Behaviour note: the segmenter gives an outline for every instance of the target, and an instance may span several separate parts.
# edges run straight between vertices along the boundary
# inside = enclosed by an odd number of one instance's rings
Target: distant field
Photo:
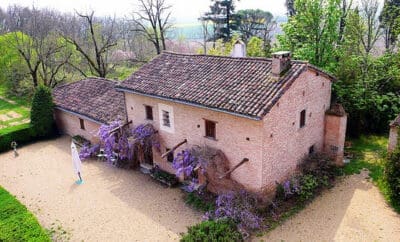
[[[14,126],[25,124],[30,122],[30,110],[28,106],[27,107],[27,102],[23,100],[19,100],[17,97],[13,98],[6,97],[4,89],[0,88],[0,133],[6,129],[9,129]]]

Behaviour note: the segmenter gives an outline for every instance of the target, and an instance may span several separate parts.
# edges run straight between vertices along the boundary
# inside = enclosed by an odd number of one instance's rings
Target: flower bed
[[[168,186],[168,187],[172,187],[176,186],[179,182],[178,178],[174,175],[162,170],[157,166],[151,171],[150,175],[152,178]]]
[[[281,183],[277,183],[276,196],[267,203],[265,198],[243,191],[220,194],[215,201],[215,207],[212,211],[207,211],[203,217],[207,221],[215,221],[228,220],[236,223],[236,230],[240,232],[243,239],[245,239],[250,235],[262,230],[274,228],[278,224],[299,211],[316,196],[320,194],[322,190],[333,186],[336,176],[341,174],[330,158],[323,154],[315,154],[308,157],[301,162],[298,168],[299,172],[287,180]],[[206,202],[201,195],[191,196],[193,202],[197,204],[202,204]],[[203,228],[208,229],[208,226],[198,226],[195,233],[193,233],[193,227],[189,229],[189,233],[197,234],[198,230]],[[184,238],[192,238],[189,236],[184,234]],[[202,233],[209,234],[208,230]]]

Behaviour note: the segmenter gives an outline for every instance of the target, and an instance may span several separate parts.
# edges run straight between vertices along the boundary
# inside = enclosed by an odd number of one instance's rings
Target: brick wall
[[[344,146],[346,131],[347,120],[347,116],[340,116],[330,115],[326,114],[325,134],[325,138],[324,151],[329,154],[330,154],[335,158],[336,164],[340,166],[344,165],[343,161],[344,155]]]
[[[325,112],[330,107],[331,82],[327,78],[317,75],[314,71],[309,71],[304,73],[294,82],[289,90],[281,97],[279,101],[270,111],[263,120],[264,126],[263,153],[262,184],[263,188],[267,191],[272,191],[275,187],[275,182],[281,182],[294,172],[298,163],[303,157],[309,153],[309,147],[314,146],[314,152],[322,151],[324,142]],[[300,114],[302,110],[306,110],[306,119],[304,127],[300,128]]]
[[[185,139],[189,141],[180,147],[175,154],[183,149],[192,147],[194,145],[207,145],[222,150],[230,161],[230,168],[238,163],[244,158],[249,158],[250,161],[246,163],[232,173],[232,178],[245,186],[250,190],[261,190],[262,144],[262,122],[239,117],[219,112],[211,111],[203,108],[199,108],[132,94],[126,93],[126,100],[128,120],[132,120],[134,126],[148,122],[152,123],[159,132],[161,139],[161,149],[164,154],[167,148],[171,148]],[[159,108],[160,104],[171,106],[173,109],[174,128],[173,133],[160,129],[160,125]],[[205,123],[204,118],[216,122],[216,141],[205,137]],[[174,173],[170,163],[164,159],[161,158],[159,153],[154,152],[153,156],[155,163],[165,170]],[[144,105],[149,105],[153,107],[153,113],[154,121],[147,121],[145,115],[145,109]]]
[[[93,143],[97,143],[99,140],[98,136],[97,138],[97,133],[100,127],[100,124],[94,122],[83,118],[84,120],[85,130],[80,129],[80,121],[78,116],[56,109],[54,112],[55,114],[55,120],[58,128],[62,133],[67,134],[71,136],[78,135],[80,135],[89,140]]]
[[[326,78],[318,75],[312,71],[305,72],[295,81],[290,89],[279,99],[279,105],[275,105],[262,121],[256,121],[210,110],[185,105],[129,93],[125,93],[128,116],[128,120],[132,120],[134,126],[148,122],[152,123],[160,133],[162,153],[186,138],[189,142],[180,147],[175,154],[181,150],[196,145],[206,145],[223,150],[230,162],[230,168],[245,158],[251,160],[232,173],[232,178],[245,186],[249,190],[258,191],[262,189],[271,190],[275,187],[275,181],[279,182],[292,174],[296,168],[297,164],[309,151],[310,146],[314,146],[315,152],[323,151],[324,143],[325,113],[330,106],[331,82]],[[160,129],[160,123],[159,108],[160,104],[173,107],[174,130],[169,132]],[[205,138],[204,119],[217,122],[216,131],[217,141]],[[170,163],[160,157],[160,153],[154,153],[154,160],[161,168],[170,172],[174,172]],[[153,107],[153,113],[154,121],[146,121],[144,105],[149,105]],[[306,122],[304,127],[299,128],[300,112],[306,109]]]
[[[391,126],[390,130],[389,139],[388,147],[388,151],[391,152],[396,148],[398,140],[399,127],[395,126]]]

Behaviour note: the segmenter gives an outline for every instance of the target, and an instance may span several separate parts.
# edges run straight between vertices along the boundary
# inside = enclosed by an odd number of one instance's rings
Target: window
[[[174,155],[173,152],[170,152],[167,156],[167,161],[172,163],[174,159]],[[168,148],[166,148],[166,152],[170,151],[170,149]]]
[[[173,133],[175,132],[174,125],[174,118],[173,107],[171,106],[160,103],[158,105],[158,111],[160,126],[160,130],[165,131],[169,133]]]
[[[151,106],[145,105],[146,119],[149,120],[153,120],[153,108]]]
[[[315,148],[313,144],[309,149],[309,154],[313,154],[315,152]]]
[[[85,124],[83,119],[79,118],[80,124],[80,128],[83,130],[85,130]]]
[[[170,115],[168,111],[162,110],[162,116],[163,126],[170,127],[171,127],[170,119]]]
[[[300,128],[304,127],[305,126],[306,118],[306,110],[302,110],[304,111],[301,111],[300,116]]]
[[[216,137],[216,123],[212,121],[206,120],[205,121],[205,136],[211,138],[215,139]]]

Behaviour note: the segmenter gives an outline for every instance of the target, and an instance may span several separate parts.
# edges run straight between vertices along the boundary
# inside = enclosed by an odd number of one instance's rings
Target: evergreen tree
[[[231,40],[232,32],[238,29],[238,16],[234,13],[235,9],[234,0],[212,0],[213,4],[210,7],[210,11],[204,14],[200,19],[203,21],[210,21],[214,24],[214,29],[213,40],[214,42],[219,39],[223,39],[225,42]]]
[[[34,134],[39,137],[46,137],[52,134],[54,130],[54,126],[53,109],[54,106],[50,89],[44,86],[39,85],[36,90],[33,97],[31,111],[31,125],[33,129]]]

